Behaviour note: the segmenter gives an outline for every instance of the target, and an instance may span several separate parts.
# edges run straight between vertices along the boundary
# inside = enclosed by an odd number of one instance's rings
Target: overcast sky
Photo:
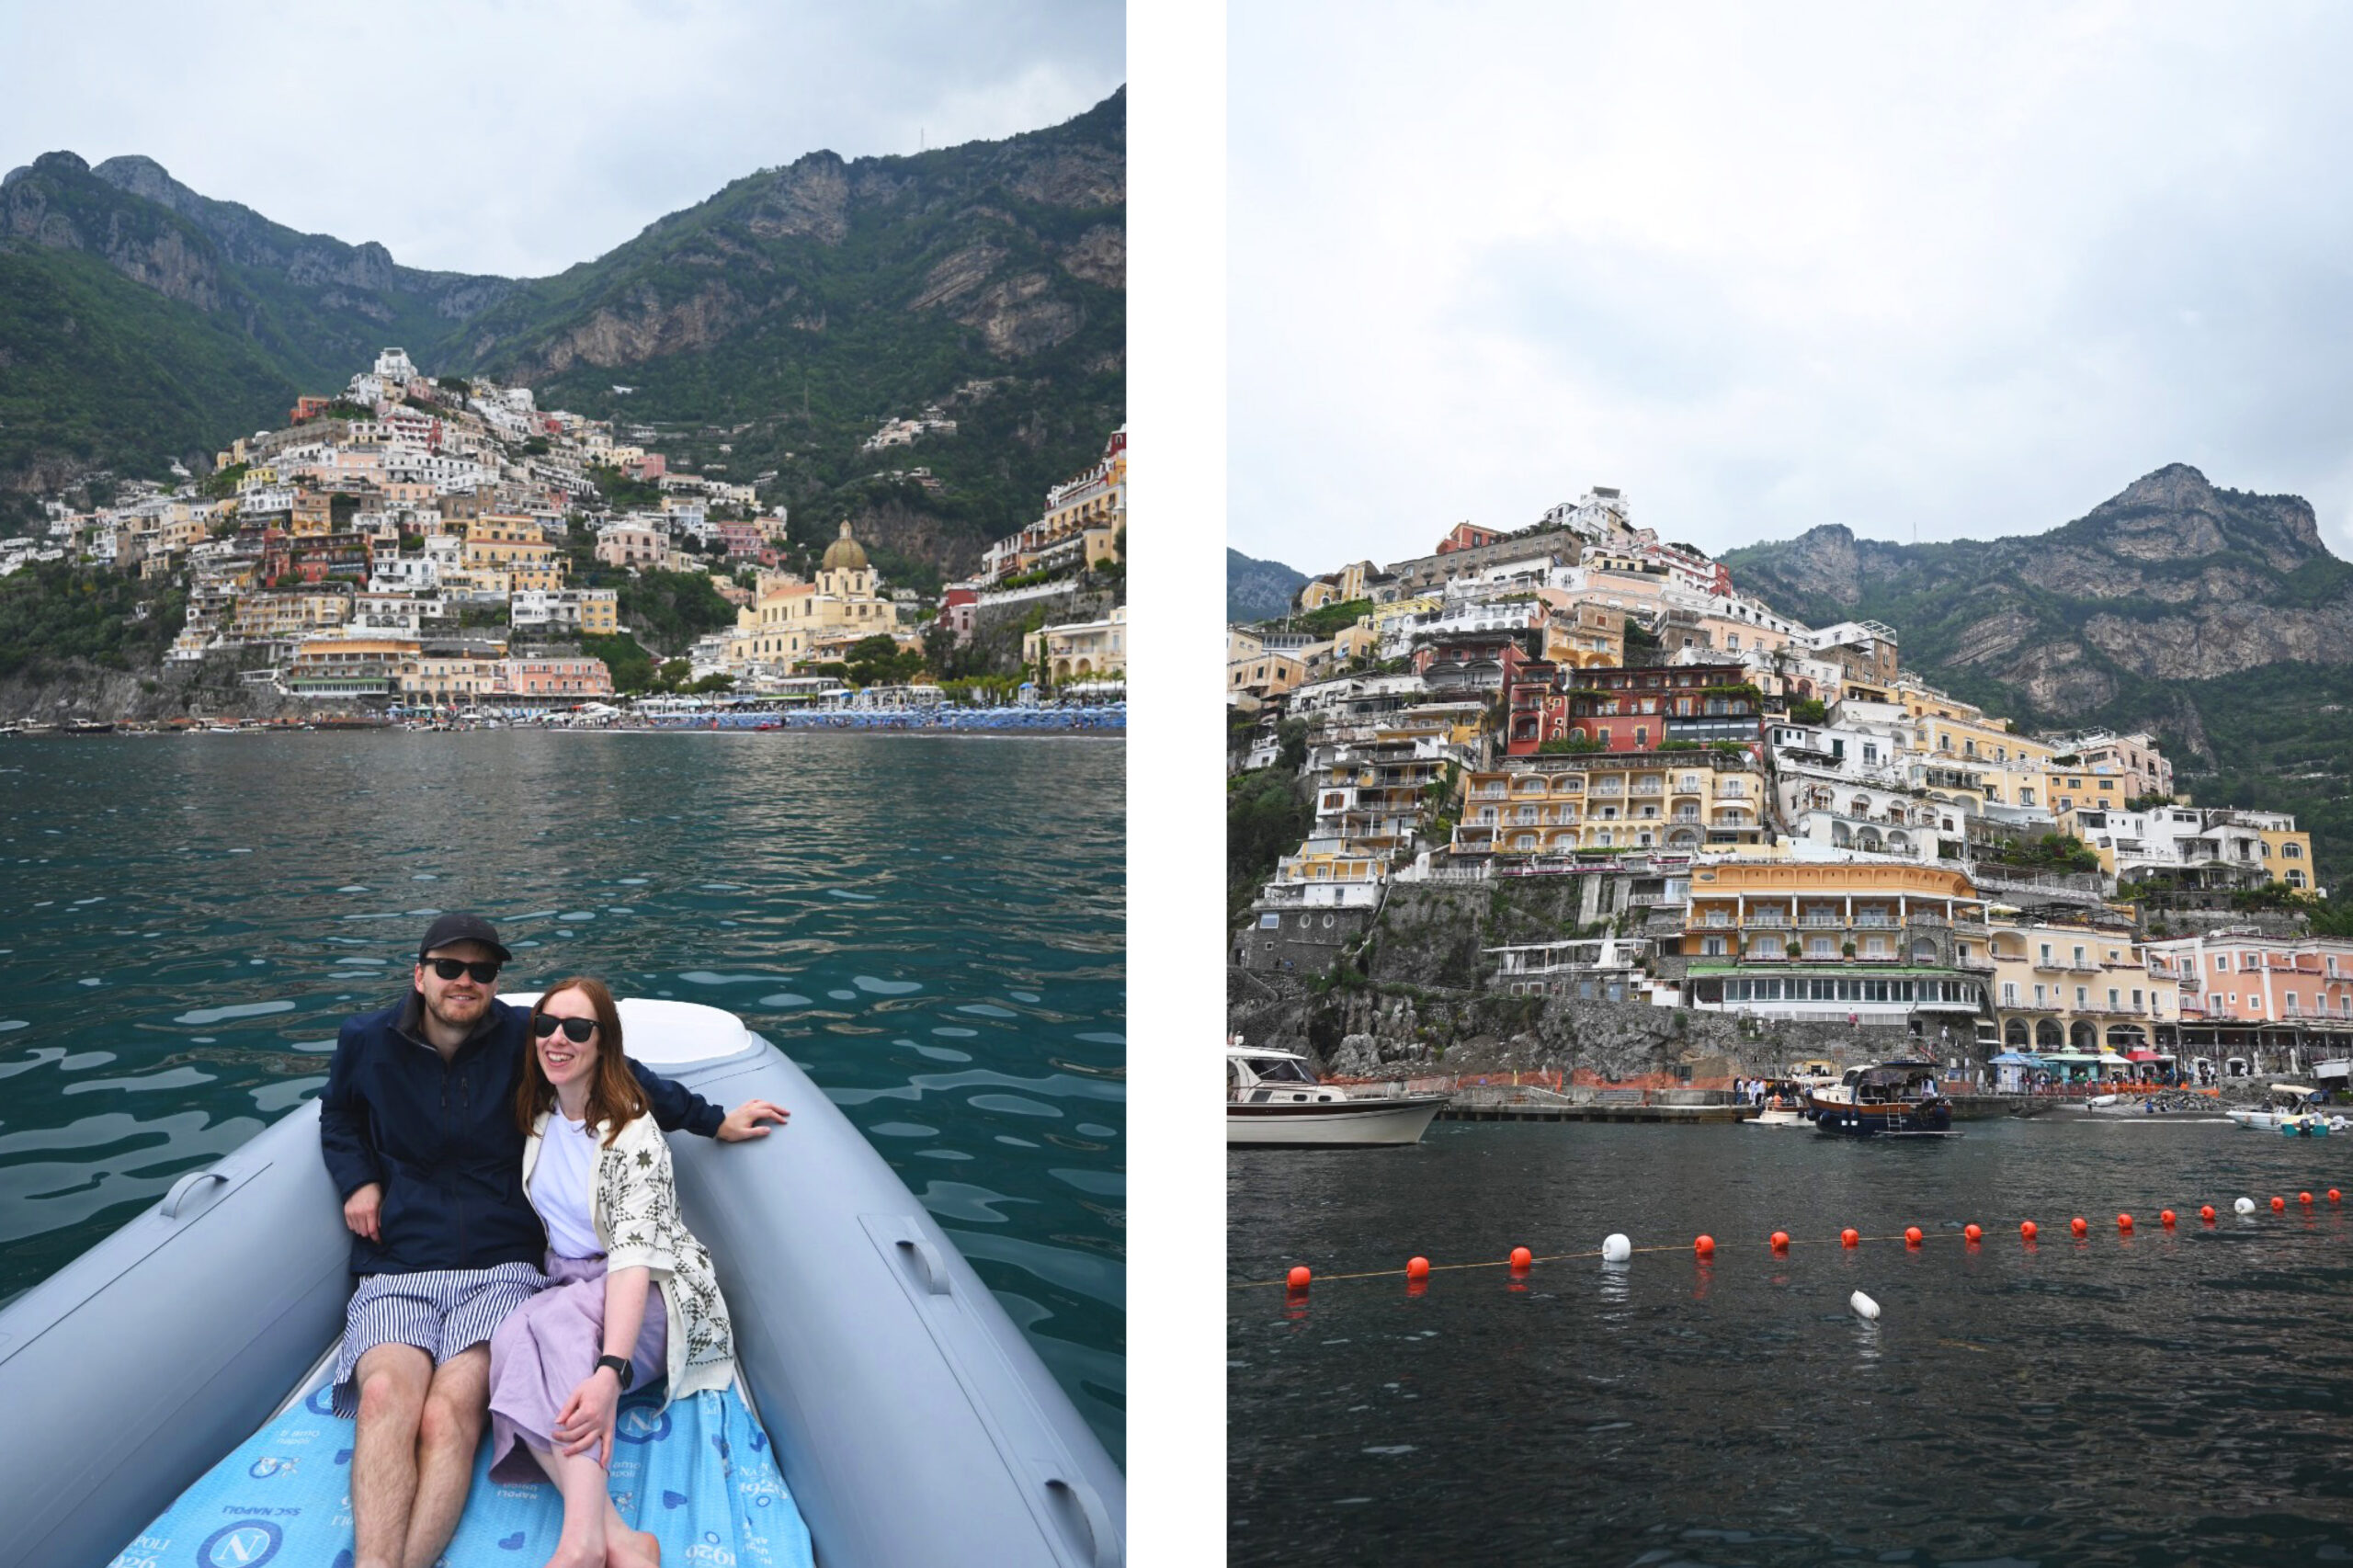
[[[1004,136],[1063,121],[1099,102],[1124,81],[1125,22],[1118,0],[416,0],[370,7],[131,1],[101,6],[13,3],[0,7],[0,57],[12,62],[0,107],[0,168],[63,148],[95,164],[119,153],[145,153],[200,193],[242,202],[297,230],[384,244],[404,265],[512,276],[543,276],[605,253],[664,214],[698,203],[734,178],[824,147],[852,158]]]
[[[1596,483],[1623,487],[1639,522],[1713,551],[1833,522],[1901,541],[2038,531],[2079,516],[2147,471],[2180,460],[2225,487],[2305,494],[2340,555],[2353,503],[2353,9],[2318,6],[1237,6],[1230,23],[1231,543],[1309,571],[1425,552],[1455,520],[1514,528]]]

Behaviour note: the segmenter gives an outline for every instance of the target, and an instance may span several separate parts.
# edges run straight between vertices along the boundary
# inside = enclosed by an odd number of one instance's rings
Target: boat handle
[[[178,1179],[168,1191],[162,1205],[162,1215],[166,1221],[178,1219],[185,1204],[199,1185],[208,1181],[228,1182],[228,1176],[216,1169],[206,1169],[188,1173]]]
[[[1089,1562],[1093,1568],[1118,1568],[1124,1559],[1107,1508],[1094,1488],[1082,1481],[1074,1481],[1040,1471],[1040,1480],[1051,1499],[1073,1504],[1085,1524],[1089,1540]],[[1058,1517],[1067,1519],[1068,1507],[1055,1509]]]
[[[946,1295],[950,1293],[951,1282],[942,1256],[931,1243],[916,1238],[899,1238],[895,1244],[910,1260],[920,1281],[930,1295]]]

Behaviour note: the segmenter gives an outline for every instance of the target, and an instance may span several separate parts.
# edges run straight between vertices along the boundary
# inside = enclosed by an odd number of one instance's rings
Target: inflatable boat
[[[737,1445],[772,1454],[824,1568],[943,1563],[1105,1568],[1125,1562],[1125,1484],[1108,1453],[989,1290],[864,1137],[792,1062],[729,1012],[685,1002],[622,1001],[630,1054],[721,1105],[765,1096],[791,1109],[790,1127],[744,1144],[672,1137],[681,1207],[689,1227],[709,1245],[735,1324],[742,1403],[758,1424]],[[224,1159],[180,1177],[158,1204],[0,1312],[0,1402],[17,1435],[0,1476],[0,1568],[93,1568],[141,1560],[137,1542],[190,1489],[237,1464],[242,1477],[296,1461],[245,1459],[288,1415],[324,1409],[323,1388],[352,1284],[339,1200],[319,1153],[316,1104],[305,1103]],[[281,1526],[265,1517],[223,1522],[188,1561],[257,1563],[275,1552]],[[447,1562],[518,1561],[520,1534],[487,1540],[472,1498]],[[704,1432],[723,1461],[737,1405],[673,1403],[681,1432]]]

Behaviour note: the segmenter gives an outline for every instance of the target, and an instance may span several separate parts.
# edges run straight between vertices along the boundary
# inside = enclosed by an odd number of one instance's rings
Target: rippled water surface
[[[599,973],[620,993],[706,1002],[735,1011],[794,1058],[864,1131],[964,1250],[1114,1452],[1124,1453],[1124,747],[1106,739],[521,733],[55,739],[0,742],[0,1298],[36,1284],[157,1199],[177,1174],[210,1162],[319,1089],[340,1018],[395,1000],[425,921],[443,908],[486,911],[518,957],[501,987],[524,991],[571,971]]]
[[[1303,1262],[1319,1277],[1302,1303],[1279,1287],[1230,1292],[1230,1560],[1238,1562],[1953,1563],[2285,1563],[2353,1561],[2353,1137],[2293,1141],[2222,1125],[2118,1124],[1974,1121],[1949,1142],[1859,1144],[1744,1127],[1437,1124],[1415,1150],[1240,1152],[1228,1156],[1233,1279],[1269,1279]],[[1612,1268],[1591,1257],[1538,1265],[1518,1284],[1504,1267],[1446,1270],[1454,1262],[1594,1250],[1613,1231],[1663,1249]],[[1417,1253],[1440,1267],[1418,1295],[1398,1276],[1350,1282],[1328,1275],[1401,1266]],[[1927,1233],[1917,1253],[1887,1240],[1843,1252],[1837,1231],[1895,1238],[1910,1224]],[[1857,1289],[1882,1304],[1875,1327],[1848,1310]],[[1712,1267],[1696,1265],[1690,1241],[1704,1231],[1720,1244]],[[2264,1207],[2250,1221],[2230,1212],[2242,1193]],[[1777,1260],[1766,1239],[1779,1228],[1797,1244]],[[2021,1245],[2019,1220],[2038,1221],[2039,1244]],[[2084,1244],[2066,1234],[2075,1214],[2092,1221]],[[1972,1250],[1959,1228],[1974,1221],[1986,1233]]]

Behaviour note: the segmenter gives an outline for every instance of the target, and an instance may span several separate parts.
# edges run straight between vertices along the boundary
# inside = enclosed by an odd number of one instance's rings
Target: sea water
[[[177,1176],[214,1161],[320,1089],[341,1018],[400,998],[419,935],[438,910],[484,912],[517,954],[501,989],[525,992],[572,972],[603,977],[618,994],[707,1003],[735,1012],[795,1060],[857,1124],[970,1258],[1116,1457],[1124,1451],[1124,745],[1107,738],[522,733],[33,738],[0,742],[0,1298],[29,1289],[157,1199]]]
[[[1745,1127],[1438,1123],[1415,1149],[1234,1152],[1229,1155],[1229,1542],[1233,1563],[1508,1562],[1642,1564],[2330,1562],[2353,1552],[2353,1137],[2304,1140],[2158,1118],[1963,1121],[1958,1140],[1862,1142]],[[1643,1249],[1620,1267],[1588,1256],[1509,1272],[1509,1249],[1593,1255],[1614,1231]],[[1415,1254],[1436,1266],[1418,1293],[1399,1274],[1351,1282],[1333,1275],[1403,1267]],[[1303,1296],[1262,1286],[1299,1263],[1319,1277]],[[1881,1308],[1872,1324],[1849,1304],[1859,1290]],[[1711,1266],[1692,1255],[1701,1233],[1717,1241]],[[1870,1240],[1849,1252],[1836,1239],[1849,1226]],[[2230,1211],[2241,1194],[2259,1204],[2247,1221]]]

